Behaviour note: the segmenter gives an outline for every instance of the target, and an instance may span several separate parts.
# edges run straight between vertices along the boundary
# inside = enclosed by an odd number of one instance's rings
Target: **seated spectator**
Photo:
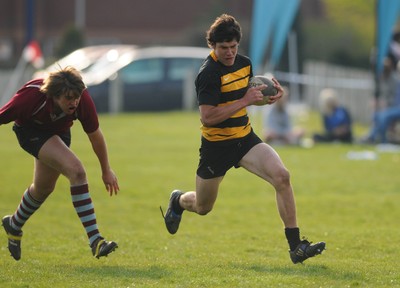
[[[396,105],[378,113],[377,118],[377,122],[379,134],[378,138],[379,138],[381,143],[386,143],[393,142],[388,140],[388,135],[390,131],[388,130],[392,130],[396,128],[390,126],[395,125],[396,122],[400,121],[400,106]],[[391,133],[395,133],[394,131]],[[388,129],[391,128],[393,129]]]
[[[384,60],[383,72],[380,81],[381,92],[378,99],[374,99],[374,112],[372,125],[368,135],[361,139],[361,143],[365,143],[370,144],[391,142],[391,139],[388,139],[388,134],[393,133],[390,128],[398,121],[400,121],[400,106],[399,102],[400,94],[400,76],[396,68],[396,63],[393,57],[386,57]]]
[[[292,120],[289,114],[287,105],[289,94],[288,87],[284,87],[284,93],[282,97],[272,106],[264,122],[264,142],[272,144],[282,144],[297,145],[301,143],[301,139],[304,135],[305,130],[300,128],[292,126]]]
[[[336,91],[332,89],[325,89],[320,92],[320,104],[324,129],[324,133],[318,133],[314,134],[313,138],[315,142],[336,142],[351,143],[353,139],[352,132],[352,122],[350,114],[347,109],[343,106],[339,104],[337,97]]]

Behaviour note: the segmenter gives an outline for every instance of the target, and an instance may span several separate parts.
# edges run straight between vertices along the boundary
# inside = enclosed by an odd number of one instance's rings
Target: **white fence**
[[[373,112],[371,103],[374,96],[374,79],[372,71],[351,68],[332,65],[325,63],[309,61],[304,65],[304,74],[295,74],[279,72],[275,72],[275,77],[281,81],[286,81],[290,83],[291,99],[299,99],[311,109],[318,110],[318,100],[320,91],[325,88],[334,88],[338,93],[339,101],[349,109],[354,121],[362,123],[369,123]]]

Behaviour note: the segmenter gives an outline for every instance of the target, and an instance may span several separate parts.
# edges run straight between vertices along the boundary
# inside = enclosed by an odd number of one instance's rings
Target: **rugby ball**
[[[256,87],[264,84],[268,87],[261,91],[264,99],[253,104],[257,106],[262,106],[267,104],[269,99],[269,96],[273,96],[277,94],[278,92],[276,88],[274,87],[274,83],[272,80],[265,76],[259,75],[257,75],[250,78],[248,86],[251,87]]]

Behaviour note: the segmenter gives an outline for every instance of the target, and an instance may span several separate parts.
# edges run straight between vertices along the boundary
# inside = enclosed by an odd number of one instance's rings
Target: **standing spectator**
[[[336,91],[333,89],[327,88],[320,91],[320,106],[321,110],[324,129],[324,133],[315,133],[313,138],[315,142],[334,142],[334,141],[346,143],[351,143],[353,139],[352,132],[352,122],[350,114],[347,109],[343,106],[339,104]]]

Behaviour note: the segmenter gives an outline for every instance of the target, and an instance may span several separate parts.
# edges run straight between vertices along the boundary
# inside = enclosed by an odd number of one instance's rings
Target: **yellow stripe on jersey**
[[[221,73],[220,79],[221,85],[220,87],[221,99],[218,107],[229,105],[237,101],[243,96],[242,94],[244,90],[248,85],[249,78],[251,71],[251,64],[246,58],[238,55],[238,57],[233,66],[225,68],[223,66],[220,71]],[[251,128],[250,121],[248,117],[246,107],[244,107],[229,118],[215,127],[207,127],[203,125],[201,128],[203,137],[210,141],[222,141],[236,139],[244,137],[251,132]],[[210,55],[216,63],[218,61],[214,50],[210,54]]]
[[[221,92],[223,93],[238,90],[247,87],[249,79],[250,70],[250,66],[247,66],[243,68],[232,73],[226,74],[221,77]]]
[[[240,117],[245,116],[247,115],[247,111],[246,108],[243,108],[230,117],[231,118],[236,118]],[[232,101],[224,103],[217,105],[220,107],[224,106],[229,105],[239,100],[234,100],[236,101]]]
[[[229,140],[244,137],[250,133],[251,131],[251,127],[249,121],[246,126],[242,127],[228,127],[224,128],[204,127],[203,125],[203,137],[210,141],[218,141]]]

